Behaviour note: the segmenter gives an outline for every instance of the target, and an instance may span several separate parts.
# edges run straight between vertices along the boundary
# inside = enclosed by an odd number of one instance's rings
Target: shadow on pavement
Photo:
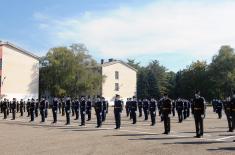
[[[206,149],[209,151],[235,151],[235,147],[220,147],[222,148],[212,149]]]

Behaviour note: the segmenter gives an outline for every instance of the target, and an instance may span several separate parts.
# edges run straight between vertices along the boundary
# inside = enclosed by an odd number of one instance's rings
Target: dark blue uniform
[[[234,131],[235,127],[235,97],[232,97],[230,104],[231,112],[232,126],[232,131]]]
[[[138,105],[139,113],[139,117],[142,117],[143,104],[142,100],[138,100]]]
[[[23,112],[24,104],[23,100],[22,99],[20,102],[20,115],[22,118],[24,111]]]
[[[102,101],[102,107],[103,105],[102,114],[102,121],[104,122],[106,120],[107,108],[108,104],[107,106],[107,101],[103,100]]]
[[[14,99],[11,105],[12,116],[12,120],[15,120],[16,110],[16,104],[17,104],[15,100]]]
[[[196,137],[199,138],[202,136],[203,136],[204,131],[203,126],[203,120],[205,116],[205,109],[204,98],[202,97],[197,97],[199,98],[195,98],[193,101],[192,106],[192,114],[194,115],[196,130]]]
[[[66,120],[66,125],[69,125],[70,123],[70,119],[71,105],[71,99],[67,99],[66,104],[65,102],[65,106]]]
[[[7,119],[7,101],[5,99],[2,104],[2,108],[4,115],[4,119]]]
[[[121,119],[122,105],[122,101],[117,99],[114,101],[114,114],[115,118],[116,128],[114,129],[120,129],[121,125]]]
[[[58,100],[56,99],[53,100],[52,109],[53,119],[53,123],[57,123],[57,116],[58,104]]]
[[[92,120],[91,119],[92,103],[90,99],[88,99],[86,108],[86,112],[88,116],[87,122],[88,121]]]
[[[40,109],[41,118],[41,122],[45,122],[45,113],[46,103],[45,99],[41,99],[43,100],[40,102],[39,110]]]
[[[157,104],[155,100],[151,100],[149,106],[149,108],[151,119],[152,124],[150,125],[154,126],[156,123],[156,112]]]
[[[35,101],[33,99],[30,104],[30,111],[31,121],[35,121],[34,120],[35,106]]]
[[[170,132],[170,119],[169,115],[171,114],[171,107],[172,109],[171,104],[171,100],[167,97],[163,99],[162,102],[162,114],[164,122],[164,130],[165,130],[164,134],[169,134]]]
[[[97,103],[96,101],[94,106],[97,120],[97,126],[98,128],[102,126],[102,118],[103,104],[101,101],[97,101]]]
[[[74,101],[74,106],[75,116],[75,120],[78,120],[79,118],[79,111],[80,103],[78,99]]]
[[[137,120],[136,114],[137,108],[137,103],[138,105],[137,101],[134,100],[130,102],[131,106],[130,105],[130,110],[133,121],[133,124],[136,124]]]
[[[86,102],[87,101],[83,100],[80,102],[80,107],[81,121],[81,125],[79,126],[85,126],[85,122],[86,108]]]
[[[146,98],[143,102],[143,108],[145,119],[143,120],[148,120],[149,110],[149,102]]]
[[[176,111],[177,109],[179,123],[182,123],[183,119],[183,101],[179,99],[178,99],[176,103]]]
[[[36,100],[35,107],[35,117],[38,117],[39,104],[39,102],[40,101]]]
[[[232,125],[231,109],[231,105],[229,101],[227,100],[225,101],[223,101],[224,110],[225,112],[228,124],[228,128],[229,128],[228,132],[233,132]]]
[[[125,107],[126,111],[127,118],[128,116],[129,118],[130,112],[130,102],[132,102],[128,99],[127,99]]]
[[[218,113],[218,118],[221,119],[222,117],[222,102],[220,100],[216,100],[215,104],[216,102],[215,107],[217,115]]]

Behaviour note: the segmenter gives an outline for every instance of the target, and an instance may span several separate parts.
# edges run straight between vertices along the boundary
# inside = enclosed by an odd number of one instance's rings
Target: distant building
[[[0,40],[0,94],[2,99],[5,98],[12,100],[12,98],[16,98],[18,100],[23,99],[25,100],[29,98],[35,98],[37,99],[39,95],[39,57],[27,51],[8,42],[1,42]]]
[[[136,95],[137,87],[137,70],[129,65],[122,61],[110,59],[109,60],[108,62],[104,62],[104,60],[101,61],[102,71],[102,75],[106,77],[102,85],[102,96],[106,98],[110,103],[110,105],[112,105],[116,94],[119,94],[124,101],[128,98],[132,97]]]

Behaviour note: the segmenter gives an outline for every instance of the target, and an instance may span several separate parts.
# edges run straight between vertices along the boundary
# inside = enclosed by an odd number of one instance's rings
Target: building
[[[25,100],[29,98],[35,98],[37,99],[39,95],[39,57],[27,51],[8,42],[4,42],[0,41],[0,91],[1,99],[6,98],[10,100],[14,98],[18,100],[23,99]]]
[[[116,94],[119,94],[123,100],[124,102],[128,98],[132,97],[136,95],[137,87],[137,70],[129,65],[122,61],[110,59],[109,60],[108,62],[101,61],[102,71],[102,75],[105,77],[102,86],[102,96],[106,98],[109,102],[111,106],[112,105]]]

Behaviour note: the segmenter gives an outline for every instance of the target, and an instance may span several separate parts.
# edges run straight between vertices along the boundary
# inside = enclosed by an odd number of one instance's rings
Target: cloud
[[[84,43],[98,55],[109,57],[123,58],[141,55],[149,55],[167,53],[174,53],[190,55],[195,55],[201,58],[209,57],[213,55],[217,52],[221,45],[228,44],[234,46],[235,40],[235,22],[233,19],[235,16],[235,2],[231,1],[216,2],[212,1],[199,1],[195,2],[185,1],[162,1],[160,2],[154,2],[138,7],[124,6],[111,10],[85,12],[81,15],[77,17],[72,17],[57,19],[49,19],[45,16],[39,13],[35,14],[35,17],[40,19],[40,27],[49,34],[49,40],[55,44],[78,42]]]

